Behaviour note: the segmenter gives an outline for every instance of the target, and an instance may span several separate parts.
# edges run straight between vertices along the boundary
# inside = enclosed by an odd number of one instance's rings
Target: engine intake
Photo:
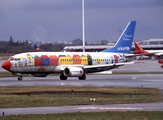
[[[83,69],[78,67],[68,67],[64,69],[63,74],[68,77],[81,77],[84,73]]]

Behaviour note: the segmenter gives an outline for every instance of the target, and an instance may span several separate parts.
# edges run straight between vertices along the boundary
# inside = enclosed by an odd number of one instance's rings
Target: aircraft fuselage
[[[124,54],[108,53],[104,53],[98,52],[94,53],[88,52],[90,53],[84,52],[33,52],[29,53],[23,53],[12,56],[9,60],[11,65],[9,72],[22,73],[56,73],[61,72],[62,67],[57,67],[60,66],[70,66],[68,65],[75,66],[80,66],[82,67],[88,65],[95,65],[106,64],[121,63],[125,61],[126,60]]]

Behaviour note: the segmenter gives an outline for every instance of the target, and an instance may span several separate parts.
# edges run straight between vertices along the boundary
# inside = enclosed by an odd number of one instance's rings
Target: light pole
[[[83,28],[82,26],[83,30],[83,52],[85,52],[85,28],[84,15],[84,0],[82,0],[82,24]]]

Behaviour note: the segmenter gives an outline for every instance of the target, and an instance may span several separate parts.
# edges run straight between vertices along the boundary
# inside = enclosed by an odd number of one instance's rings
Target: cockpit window
[[[11,61],[15,60],[13,61],[18,61],[22,59],[18,58],[15,58],[11,57],[8,59]]]
[[[9,58],[10,62],[11,61],[15,59],[12,57]]]
[[[18,61],[20,60],[20,58],[16,58],[13,60]]]

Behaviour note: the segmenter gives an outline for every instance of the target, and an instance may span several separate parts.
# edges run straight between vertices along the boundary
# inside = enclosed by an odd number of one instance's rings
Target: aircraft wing
[[[159,52],[154,55],[161,56],[163,55],[163,53],[162,52]]]
[[[96,65],[60,65],[55,68],[56,70],[60,72],[65,71],[63,70],[68,67],[72,68],[70,67],[80,68],[84,70],[86,74],[87,73],[91,73],[104,71],[112,69],[117,68],[120,66],[126,65],[129,64],[133,64],[137,62],[125,62],[123,63],[118,63],[110,64]]]
[[[83,68],[86,73],[88,73],[99,72],[108,70],[112,69],[117,68],[120,66],[121,66],[129,64],[133,64],[137,62],[126,62],[124,63],[118,63],[110,64],[96,65],[92,65],[84,66]]]
[[[133,64],[137,62],[125,62],[123,63],[118,63],[110,64],[96,65],[92,65],[84,66],[84,69],[91,69],[96,68],[100,68],[113,67],[117,67],[122,66],[128,64]]]
[[[135,60],[133,59],[137,56],[147,55],[151,55],[153,53],[144,53],[140,54],[125,54],[126,61],[130,61]]]
[[[155,53],[159,53],[158,52],[154,52],[152,53],[146,53],[134,54],[125,54],[125,57],[132,57],[145,55],[149,55],[153,54],[154,56]]]

